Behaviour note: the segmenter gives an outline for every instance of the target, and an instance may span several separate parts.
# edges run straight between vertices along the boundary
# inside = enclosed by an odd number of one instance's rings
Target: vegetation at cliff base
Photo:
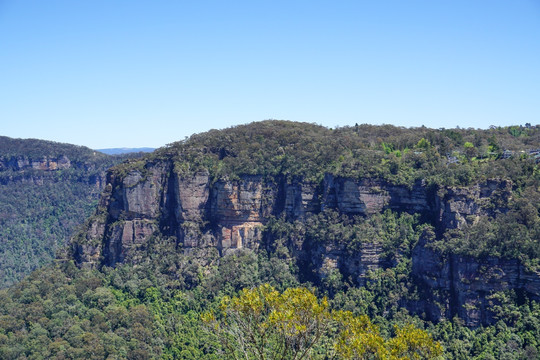
[[[239,331],[243,324],[249,324],[259,331],[273,332],[264,338],[266,352],[280,348],[278,340],[302,341],[301,332],[310,330],[310,342],[320,333],[320,339],[311,347],[310,358],[378,358],[426,359],[443,351],[440,359],[537,359],[540,343],[540,305],[531,301],[516,306],[511,294],[499,293],[500,305],[496,310],[500,319],[494,326],[470,329],[462,325],[459,319],[432,324],[411,316],[405,310],[387,311],[384,306],[395,294],[395,288],[383,286],[351,287],[342,282],[340,290],[326,300],[324,292],[307,283],[302,284],[277,280],[296,278],[294,270],[286,266],[288,261],[271,256],[256,255],[252,252],[240,252],[197,276],[199,283],[189,287],[174,285],[170,277],[160,273],[150,262],[136,267],[122,265],[115,269],[105,268],[101,271],[77,269],[72,262],[60,262],[37,271],[12,288],[0,290],[0,359],[221,359],[230,354],[226,340],[233,346],[249,333]],[[388,274],[373,274],[373,282],[389,282]],[[180,255],[181,261],[188,261],[188,256]],[[244,280],[254,284],[244,288]],[[265,285],[269,279],[274,285]]]

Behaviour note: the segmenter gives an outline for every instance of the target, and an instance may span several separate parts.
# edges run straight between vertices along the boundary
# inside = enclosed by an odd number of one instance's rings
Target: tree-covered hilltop
[[[86,147],[64,143],[35,139],[26,139],[12,138],[4,136],[0,136],[0,156],[4,161],[14,158],[28,158],[38,160],[45,157],[56,158],[63,156],[67,156],[71,161],[76,162],[83,163],[87,161],[93,162],[97,160],[105,161],[108,157],[104,154],[90,149]]]
[[[34,139],[14,139],[1,136],[0,142],[0,287],[8,286],[19,280],[33,270],[51,261],[57,249],[62,248],[72,233],[94,210],[104,182],[105,170],[127,158],[108,156],[85,147]]]
[[[327,173],[350,177],[378,177],[397,184],[410,184],[419,179],[446,185],[466,185],[488,178],[499,177],[510,178],[521,183],[529,174],[520,173],[520,160],[527,160],[537,155],[540,145],[540,126],[514,126],[484,130],[466,129],[449,129],[407,128],[391,126],[358,125],[329,129],[319,125],[286,121],[269,120],[220,130],[214,130],[194,135],[187,139],[160,149],[151,156],[156,159],[171,157],[176,158],[178,170],[185,173],[196,172],[202,169],[208,170],[214,178],[233,177],[246,174],[300,176],[308,180],[319,180]]]

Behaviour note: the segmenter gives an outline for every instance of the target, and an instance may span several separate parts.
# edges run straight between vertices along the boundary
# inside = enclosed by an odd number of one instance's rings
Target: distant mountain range
[[[113,148],[101,149],[97,149],[95,150],[109,155],[116,155],[130,153],[144,152],[148,152],[148,153],[152,152],[156,149],[155,148],[144,147],[140,148]]]

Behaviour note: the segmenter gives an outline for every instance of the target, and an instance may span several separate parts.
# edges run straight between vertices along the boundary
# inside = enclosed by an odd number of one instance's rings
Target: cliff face
[[[264,241],[264,228],[270,218],[283,216],[290,221],[301,221],[326,209],[334,209],[345,214],[367,216],[389,209],[422,214],[431,220],[438,232],[459,227],[467,222],[474,222],[478,216],[491,216],[497,212],[503,212],[511,193],[511,182],[493,180],[466,188],[430,188],[420,181],[409,187],[390,184],[378,179],[352,179],[326,175],[320,184],[305,182],[298,179],[288,180],[278,177],[244,176],[236,180],[220,179],[215,182],[205,170],[188,176],[180,176],[171,162],[147,163],[144,169],[134,169],[122,175],[113,171],[109,173],[98,211],[81,237],[73,242],[73,255],[80,265],[86,267],[113,266],[122,262],[136,263],[141,260],[141,251],[155,235],[176,236],[179,251],[186,253],[202,248],[217,248],[222,256],[242,248],[257,249]],[[469,326],[492,323],[494,319],[489,309],[494,300],[490,296],[494,291],[509,290],[523,291],[536,298],[540,298],[540,274],[527,272],[518,261],[493,258],[479,259],[455,255],[444,255],[432,249],[426,239],[421,239],[412,253],[413,276],[422,293],[422,299],[408,304],[409,309],[432,320],[461,316]],[[367,271],[390,266],[382,257],[383,248],[376,243],[364,244],[355,252],[348,251],[343,244],[313,244],[301,240],[290,245],[293,254],[302,266],[311,268],[318,279],[323,279],[333,271],[339,271],[361,285],[365,284]]]
[[[111,173],[107,179],[107,186],[100,202],[101,215],[94,218],[92,222],[86,235],[102,254],[106,265],[113,265],[117,262],[130,261],[129,250],[118,251],[128,244],[144,242],[156,231],[175,236],[184,249],[202,246],[215,246],[224,254],[242,248],[256,249],[260,245],[263,228],[271,216],[285,215],[289,220],[301,220],[310,214],[318,213],[326,208],[336,209],[344,213],[368,216],[388,208],[425,212],[431,211],[433,206],[424,185],[419,183],[412,189],[391,185],[379,181],[335,178],[329,175],[325,178],[321,187],[315,184],[298,181],[287,182],[282,179],[265,179],[261,176],[245,176],[235,181],[221,180],[212,183],[208,173],[203,172],[184,178],[175,173],[170,164],[154,164],[142,171],[134,170],[120,178]],[[82,259],[81,263],[91,266],[99,265],[97,256],[93,261]],[[76,253],[86,259],[85,251],[81,250]],[[132,239],[125,243],[122,239]]]
[[[73,161],[66,155],[58,156],[43,156],[39,157],[17,156],[0,156],[0,184],[5,185],[12,183],[24,183],[29,184],[42,185],[47,182],[58,180],[52,179],[57,172],[70,169],[84,173],[93,173],[88,176],[79,176],[78,181],[90,184],[95,185],[96,189],[102,190],[105,180],[105,171],[96,171],[96,165],[89,162],[83,162]]]
[[[423,313],[429,320],[438,321],[443,318],[450,319],[456,315],[464,320],[466,325],[472,327],[494,323],[498,320],[492,310],[493,306],[498,304],[498,300],[493,294],[500,291],[513,290],[519,293],[526,293],[534,300],[540,300],[540,273],[527,271],[523,265],[516,259],[503,259],[494,257],[476,258],[454,254],[443,255],[432,249],[426,239],[422,239],[413,252],[413,276],[421,287],[421,299],[411,304],[410,308],[418,313]]]
[[[439,213],[439,219],[444,228],[458,228],[466,222],[472,222],[481,216],[493,216],[498,212],[506,212],[508,201],[511,197],[512,185],[510,181],[490,180],[467,188],[450,188],[441,189],[439,196],[435,199],[438,203],[435,210]]]
[[[327,175],[324,180],[323,187],[324,188],[322,208],[328,207],[337,209],[341,212],[352,214],[368,215],[380,212],[388,208],[395,210],[411,212],[429,212],[433,210],[435,204],[424,184],[420,182],[415,183],[413,187],[411,188],[389,184],[378,180],[370,179],[365,179],[357,180]]]
[[[6,158],[4,157],[0,158],[0,171],[4,171],[9,169],[14,171],[18,171],[30,169],[50,171],[61,169],[67,169],[71,167],[71,161],[67,156],[63,155],[58,157],[52,157],[44,156],[40,158],[34,159],[22,156],[18,157],[14,157]]]

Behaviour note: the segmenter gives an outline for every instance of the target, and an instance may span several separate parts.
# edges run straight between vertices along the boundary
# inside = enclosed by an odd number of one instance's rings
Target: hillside
[[[487,358],[534,359],[539,355],[540,321],[540,174],[536,152],[540,145],[540,126],[497,128],[487,130],[410,128],[362,125],[331,130],[317,125],[281,121],[267,121],[199,134],[108,170],[99,206],[54,266],[38,271],[8,292],[0,292],[0,314],[4,315],[0,328],[0,349],[6,358],[34,355],[36,340],[51,356],[81,358],[96,352],[95,358],[221,358],[226,350],[212,332],[205,332],[200,315],[223,307],[223,298],[238,295],[240,290],[268,283],[280,290],[301,286],[312,288],[319,297],[328,296],[331,308],[369,316],[387,339],[396,335],[407,323],[425,329],[443,345],[446,358]],[[323,343],[314,349],[313,358],[324,358],[328,350]],[[27,310],[13,313],[22,302]]]
[[[14,139],[0,136],[0,287],[9,286],[34,270],[51,261],[57,249],[62,248],[71,234],[94,210],[104,182],[106,169],[120,162],[124,158],[107,156],[84,147],[34,139]]]
[[[532,153],[540,128],[525,129],[523,138],[510,130],[447,132],[443,130],[356,127],[333,130],[309,124],[269,121],[199,135],[161,150],[144,160],[123,164],[108,173],[107,186],[97,214],[73,244],[75,260],[83,267],[115,266],[119,263],[138,263],[148,257],[148,244],[158,238],[172,237],[184,253],[204,253],[204,261],[208,261],[208,251],[224,256],[243,248],[272,250],[280,237],[299,268],[302,280],[320,284],[333,272],[355,285],[364,285],[372,272],[397,267],[401,257],[407,258],[411,267],[407,276],[414,277],[423,300],[400,299],[410,310],[435,321],[461,316],[469,326],[490,325],[496,320],[489,313],[488,296],[491,290],[513,290],[526,293],[536,300],[540,299],[540,229],[538,221],[538,169]],[[390,221],[409,230],[401,234],[390,234],[386,227]],[[485,266],[497,268],[499,278],[493,279],[480,275]]]

